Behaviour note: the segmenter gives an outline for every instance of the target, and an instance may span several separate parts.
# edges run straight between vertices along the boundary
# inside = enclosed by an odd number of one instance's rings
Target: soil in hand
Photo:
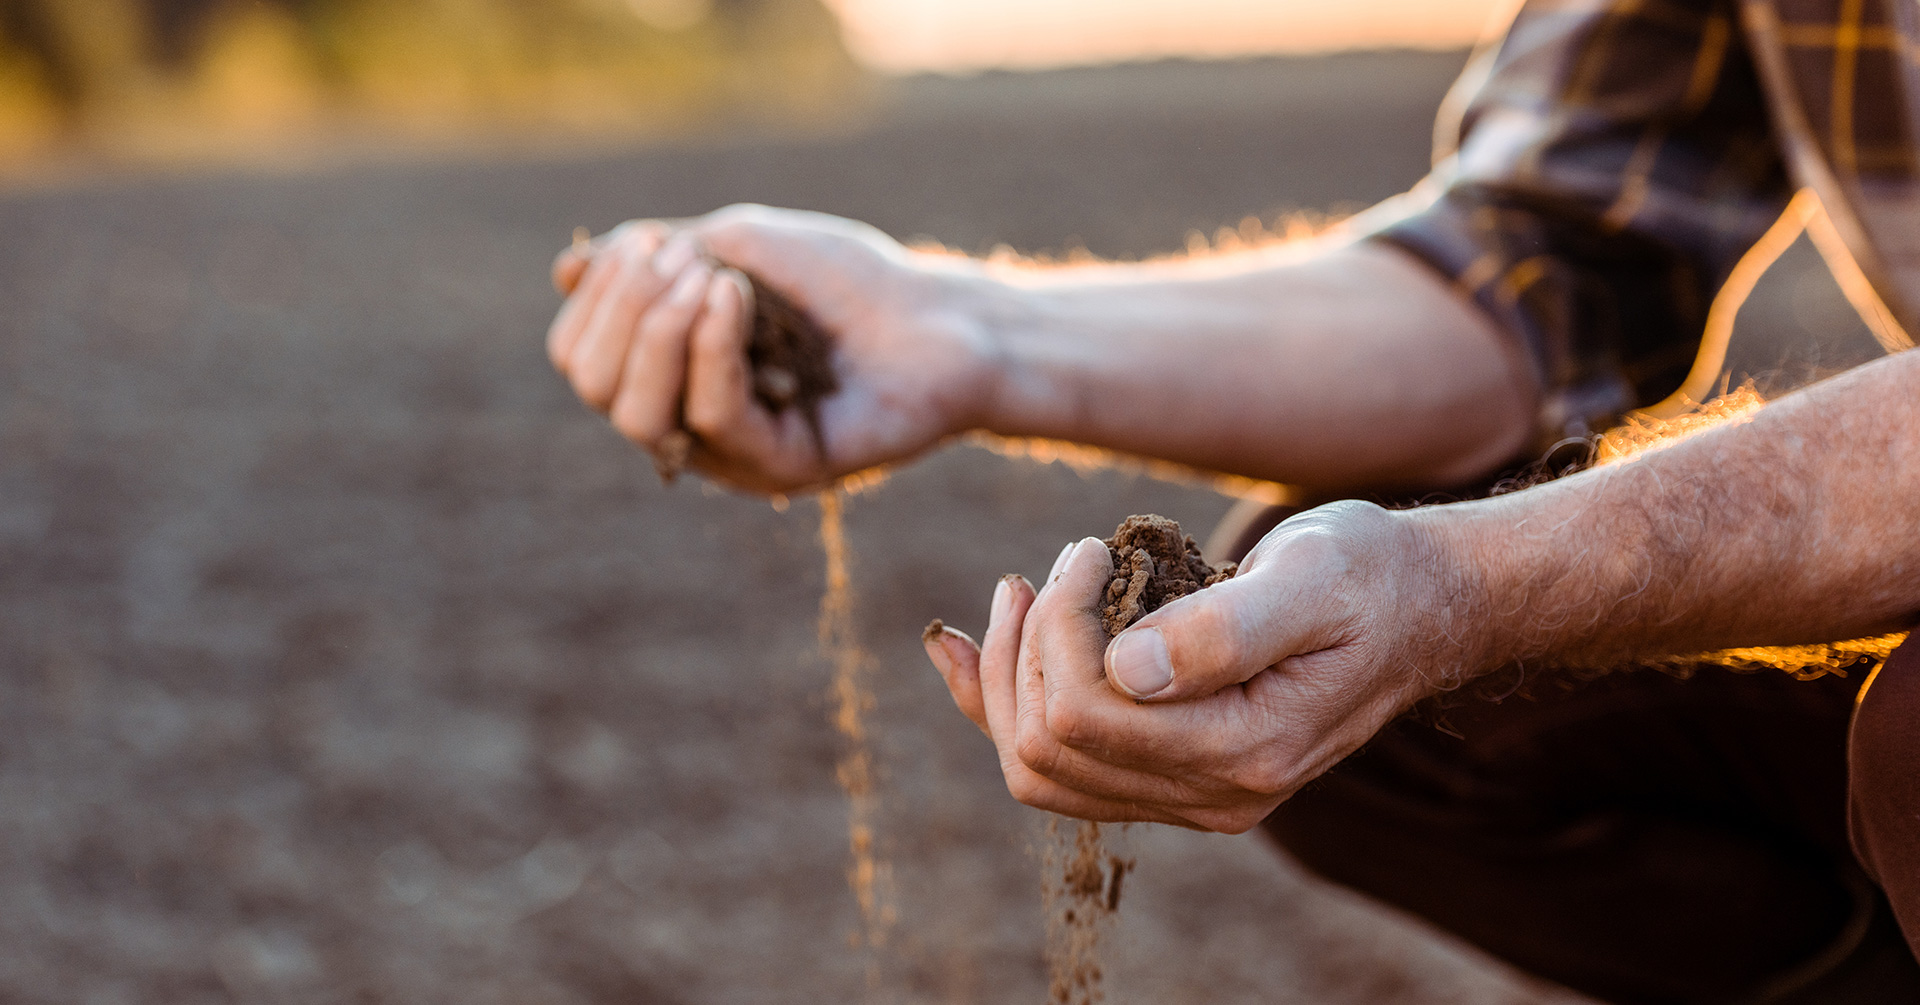
[[[821,402],[839,388],[833,365],[833,340],[811,316],[785,296],[750,277],[754,301],[754,318],[747,352],[753,372],[753,391],[757,400],[775,414],[790,408],[798,409],[807,420],[819,446],[821,436],[818,413]]]
[[[783,295],[749,275],[753,298],[753,316],[747,351],[752,374],[752,392],[757,402],[777,415],[790,409],[797,409],[808,424],[816,448],[824,458],[825,442],[819,412],[822,401],[840,388],[833,366],[833,340],[808,313]],[[694,442],[691,433],[676,429],[665,436],[654,450],[655,467],[663,481],[672,482],[686,466]]]
[[[1102,621],[1109,636],[1113,636],[1170,601],[1231,578],[1238,568],[1232,561],[1216,567],[1206,562],[1193,538],[1184,534],[1176,521],[1153,514],[1129,516],[1105,542],[1114,560],[1114,574],[1106,590]]]

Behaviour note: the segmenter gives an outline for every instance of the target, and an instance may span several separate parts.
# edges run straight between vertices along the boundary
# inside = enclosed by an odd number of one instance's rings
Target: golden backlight
[[[849,48],[860,62],[887,73],[960,72],[991,68],[1035,68],[1170,57],[1227,57],[1274,53],[1305,53],[1357,48],[1447,48],[1468,46],[1510,19],[1518,0],[826,0],[842,20]]]
[[[141,164],[227,160],[301,161],[365,150],[615,143],[768,121],[790,130],[833,122],[860,108],[871,74],[1044,67],[1176,57],[1224,57],[1390,47],[1448,48],[1469,45],[1508,18],[1519,0],[731,0],[335,0],[30,0],[24,20],[0,18],[0,178],[90,161]]]

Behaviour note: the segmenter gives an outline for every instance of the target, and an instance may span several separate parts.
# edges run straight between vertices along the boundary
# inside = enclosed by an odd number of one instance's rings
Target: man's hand
[[[1024,580],[1011,576],[998,586],[982,647],[952,629],[926,645],[960,709],[994,741],[1010,792],[1027,805],[1095,820],[1149,820],[1236,834],[1253,827],[1289,795],[1354,750],[1415,701],[1465,676],[1474,662],[1460,628],[1476,620],[1454,605],[1466,602],[1412,521],[1365,503],[1344,502],[1309,511],[1280,525],[1253,550],[1234,579],[1170,603],[1108,642],[1098,614],[1112,567],[1105,545],[1092,537],[1067,548],[1037,596]]]
[[[959,432],[982,429],[1007,436],[1069,440],[1204,468],[1308,486],[1456,485],[1509,462],[1531,433],[1533,378],[1489,320],[1429,268],[1390,246],[1337,239],[1164,261],[1043,267],[912,251],[862,223],[820,214],[738,205],[689,221],[637,221],[557,258],[554,283],[570,297],[551,328],[549,354],[584,400],[640,445],[656,450],[677,429],[692,433],[694,468],[754,491],[785,492],[815,486],[864,467],[906,459]],[[750,310],[743,271],[810,313],[835,341],[839,391],[823,402],[824,458],[802,415],[770,413],[755,402],[744,352]]]
[[[1920,436],[1920,352],[1907,352],[1802,389],[1748,416],[1626,460],[1488,499],[1392,512],[1353,501],[1322,507],[1287,520],[1262,540],[1232,580],[1177,600],[1106,643],[1096,615],[1111,560],[1092,538],[1065,552],[1038,597],[1021,580],[1002,583],[983,648],[950,631],[927,646],[961,709],[994,740],[1010,790],[1026,803],[1095,820],[1156,820],[1224,831],[1244,830],[1418,699],[1500,666],[1611,668],[1641,659],[1740,647],[1810,644],[1901,632],[1920,618]]]
[[[691,466],[737,487],[783,493],[820,484],[862,468],[903,459],[977,423],[986,378],[984,342],[949,301],[964,280],[937,257],[911,252],[875,229],[833,216],[737,205],[690,221],[636,221],[559,255],[552,270],[555,286],[569,297],[548,333],[549,356],[581,397],[635,443],[652,450],[677,429],[694,434]],[[754,399],[746,355],[752,293],[741,272],[750,273],[810,313],[835,340],[840,391],[821,405],[824,457],[798,410],[771,413]]]

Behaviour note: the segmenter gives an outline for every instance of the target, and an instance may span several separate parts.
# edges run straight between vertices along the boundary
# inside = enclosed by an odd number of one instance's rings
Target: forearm
[[[998,434],[1066,439],[1238,474],[1325,487],[1459,484],[1512,459],[1530,433],[1535,390],[1529,370],[1514,358],[1488,320],[1424,266],[1388,247],[1361,243],[1305,255],[1276,251],[1175,263],[1066,269],[996,277],[974,292],[996,376],[977,423]]]
[[[1461,640],[1462,671],[1484,670],[1516,660],[1559,665],[1608,666],[1641,657],[1750,646],[1823,642],[1880,634],[1910,626],[1920,614],[1920,386],[1920,352],[1883,360],[1780,399],[1746,420],[1720,427],[1654,452],[1511,495],[1408,514],[1436,543],[1438,562],[1457,573],[1460,603],[1440,631]]]

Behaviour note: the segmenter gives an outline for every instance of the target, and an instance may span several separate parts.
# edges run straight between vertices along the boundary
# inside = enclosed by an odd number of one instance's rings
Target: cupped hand
[[[555,286],[568,297],[549,330],[548,354],[580,397],[635,443],[655,452],[680,429],[693,435],[690,465],[715,479],[758,492],[787,492],[823,484],[847,473],[906,458],[976,424],[987,393],[988,349],[970,313],[958,306],[976,278],[941,256],[910,251],[872,227],[822,214],[739,205],[688,221],[634,221],[560,253],[552,269]],[[833,339],[840,389],[819,408],[824,454],[799,409],[771,412],[754,398],[746,353],[753,296],[745,272],[806,310]]]
[[[1038,593],[1020,577],[1004,578],[995,591],[988,629],[980,645],[951,628],[927,641],[927,650],[961,710],[993,740],[1010,793],[1028,805],[1090,820],[1153,821],[1234,834],[1251,828],[1300,787],[1348,755],[1414,702],[1466,677],[1473,662],[1462,628],[1472,620],[1465,589],[1434,546],[1410,520],[1366,503],[1343,502],[1308,511],[1280,525],[1252,551],[1233,579],[1170,603],[1109,641],[1098,616],[1113,564],[1104,544],[1093,537],[1068,546]]]

